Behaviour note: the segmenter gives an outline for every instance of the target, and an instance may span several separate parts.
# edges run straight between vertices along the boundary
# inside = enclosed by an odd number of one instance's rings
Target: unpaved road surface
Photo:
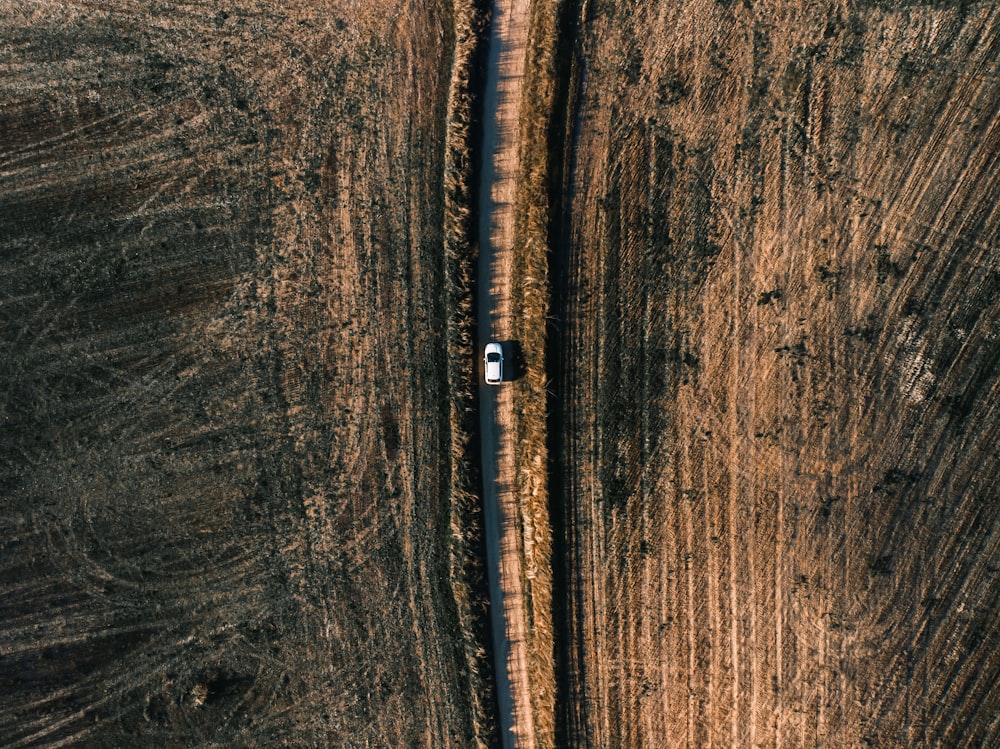
[[[494,4],[489,49],[489,61],[484,100],[484,132],[479,225],[478,316],[480,351],[488,340],[510,341],[515,334],[510,325],[510,273],[513,249],[515,180],[518,162],[517,140],[520,94],[526,53],[528,2],[524,0],[498,0]],[[512,411],[512,390],[506,386],[494,387],[480,384],[482,465],[484,485],[484,510],[497,690],[503,747],[535,747],[527,674],[526,627],[518,538],[516,496],[513,490]],[[505,348],[505,375],[510,372],[511,346]]]

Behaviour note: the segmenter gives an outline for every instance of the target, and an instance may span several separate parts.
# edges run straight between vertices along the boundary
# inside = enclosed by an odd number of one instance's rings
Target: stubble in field
[[[454,18],[442,5],[211,3],[153,8],[114,0],[104,3],[0,4],[0,456],[0,695],[0,742],[7,746],[276,745],[470,746],[483,735],[486,689],[468,656],[468,605],[452,588],[447,306],[442,179]]]
[[[567,127],[566,202],[556,269],[559,365],[556,500],[568,591],[559,665],[566,669],[559,735],[568,744],[603,746],[986,746],[1000,739],[1000,496],[997,492],[998,364],[1000,196],[1000,14],[992,3],[737,4],[694,1],[646,7],[610,2],[584,3],[572,79],[576,98]]]

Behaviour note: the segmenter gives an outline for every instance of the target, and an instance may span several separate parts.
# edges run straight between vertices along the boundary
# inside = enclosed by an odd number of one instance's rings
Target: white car
[[[502,382],[503,374],[503,352],[501,344],[497,342],[489,342],[485,348],[485,383],[492,385],[497,385]]]

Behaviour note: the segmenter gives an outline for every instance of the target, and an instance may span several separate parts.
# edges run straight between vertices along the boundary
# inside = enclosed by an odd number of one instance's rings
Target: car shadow
[[[504,381],[515,381],[525,376],[526,370],[522,345],[520,341],[516,340],[506,340],[500,341],[504,354]]]

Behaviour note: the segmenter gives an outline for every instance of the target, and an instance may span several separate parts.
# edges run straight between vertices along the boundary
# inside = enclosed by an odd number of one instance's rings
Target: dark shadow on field
[[[525,376],[526,372],[526,368],[522,344],[519,340],[505,340],[500,342],[503,349],[504,361],[504,366],[503,379],[506,381],[515,381]]]
[[[548,469],[549,513],[552,525],[553,623],[555,671],[556,675],[555,740],[557,747],[588,744],[587,723],[581,705],[579,689],[582,682],[583,643],[582,620],[572,614],[583,609],[583,595],[572,539],[575,534],[574,510],[567,495],[570,485],[564,460],[564,431],[571,421],[563,399],[566,379],[573,375],[563,370],[567,350],[561,322],[569,315],[569,268],[572,260],[568,218],[579,126],[578,93],[587,75],[578,50],[580,0],[568,0],[563,5],[559,22],[556,79],[563,84],[557,86],[549,128],[550,215],[549,220],[549,276],[551,280],[551,308],[554,319],[547,327],[545,365],[550,388],[547,397]]]

